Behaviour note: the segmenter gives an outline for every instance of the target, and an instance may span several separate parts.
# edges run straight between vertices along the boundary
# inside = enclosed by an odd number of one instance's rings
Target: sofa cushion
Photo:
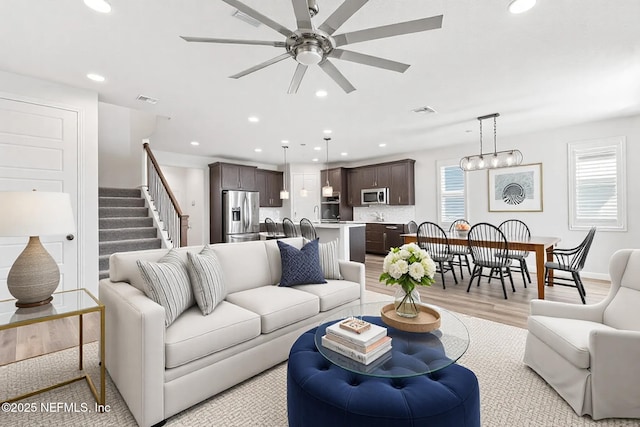
[[[342,279],[340,271],[338,253],[338,239],[325,243],[319,243],[319,256],[321,268],[325,279]]]
[[[226,300],[231,303],[237,305],[260,315],[262,333],[269,333],[286,326],[311,317],[319,313],[319,298],[312,294],[291,288],[274,286],[264,286],[239,292],[228,294]]]
[[[260,335],[261,324],[259,315],[223,300],[208,316],[203,316],[198,307],[194,306],[187,310],[172,324],[167,328],[165,338],[165,368],[173,368],[252,339]]]
[[[292,288],[310,293],[318,297],[320,301],[320,311],[324,312],[360,298],[360,284],[355,282],[343,280],[337,280],[329,279],[325,285],[320,286],[308,284],[295,286]]]
[[[280,250],[282,265],[282,274],[279,285],[284,287],[303,284],[317,284],[326,283],[321,269],[318,250],[318,239],[306,243],[300,250],[286,243],[279,241],[277,243]]]
[[[291,238],[264,240],[271,271],[272,279],[270,283],[275,284],[279,283],[282,273],[282,264],[279,246],[278,247],[278,242],[283,242],[299,249],[303,247],[307,240],[301,237],[293,237]]]
[[[271,268],[264,241],[250,241],[241,243],[222,243],[211,245],[211,247],[218,259],[223,271],[227,293],[231,293],[266,285],[271,285],[275,283],[272,279],[271,272]]]
[[[577,367],[585,369],[590,367],[589,336],[591,331],[600,330],[613,330],[614,328],[595,322],[573,319],[534,315],[528,317],[528,331],[557,352],[567,360]]]
[[[224,278],[220,264],[215,254],[208,245],[199,253],[187,252],[187,266],[195,299],[204,316],[210,314],[213,310],[226,296],[226,290]]]
[[[151,262],[143,260],[137,260],[136,262],[145,283],[145,287],[144,291],[147,296],[165,309],[165,326],[169,326],[181,313],[194,304],[194,298],[185,262],[174,250],[171,250],[157,262]]]

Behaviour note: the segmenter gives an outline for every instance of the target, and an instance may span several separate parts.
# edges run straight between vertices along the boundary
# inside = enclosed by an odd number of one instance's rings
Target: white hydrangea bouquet
[[[399,299],[397,295],[395,305],[397,314],[406,317],[414,317],[418,314],[416,305],[419,301],[419,296],[414,292],[416,285],[429,286],[434,282],[434,276],[436,272],[436,265],[427,252],[415,243],[410,243],[397,248],[392,248],[383,261],[383,272],[380,276],[379,280],[387,285],[393,285],[398,284],[402,288],[403,294]],[[402,313],[409,309],[409,313]]]

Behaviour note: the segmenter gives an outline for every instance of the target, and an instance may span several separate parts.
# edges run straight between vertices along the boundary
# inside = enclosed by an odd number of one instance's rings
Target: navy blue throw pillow
[[[300,250],[292,246],[278,240],[277,243],[280,251],[282,264],[282,274],[279,286],[285,287],[303,284],[316,284],[327,283],[325,279],[320,264],[319,255],[318,238],[306,244]]]

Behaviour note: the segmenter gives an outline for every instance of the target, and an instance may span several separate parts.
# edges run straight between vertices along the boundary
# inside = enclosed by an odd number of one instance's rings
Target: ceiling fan
[[[285,53],[233,75],[229,77],[237,79],[286,59],[293,58],[298,64],[288,90],[290,94],[296,93],[309,65],[317,65],[347,93],[354,91],[355,87],[349,82],[330,60],[330,58],[344,60],[403,73],[410,65],[378,57],[347,50],[340,49],[341,46],[377,39],[441,28],[443,16],[441,15],[334,35],[337,29],[361,8],[369,0],[345,0],[317,29],[310,19],[319,12],[316,0],[291,0],[298,27],[294,32],[250,7],[237,0],[221,0],[285,36],[286,41],[245,40],[180,36],[187,42],[221,43],[232,44],[263,45],[285,48]]]

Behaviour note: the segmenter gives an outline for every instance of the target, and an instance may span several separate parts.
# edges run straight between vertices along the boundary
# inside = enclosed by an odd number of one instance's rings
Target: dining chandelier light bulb
[[[460,161],[460,168],[464,171],[469,171],[501,168],[521,165],[523,159],[522,153],[517,149],[497,151],[497,126],[496,119],[501,114],[497,113],[478,117],[480,125],[480,153],[477,155],[464,156]],[[482,121],[493,117],[494,143],[494,151],[489,153],[483,153],[483,144]]]
[[[283,188],[280,192],[280,199],[289,199],[289,192],[287,189],[287,164],[286,151],[288,147],[288,146],[284,145],[282,147],[284,151],[284,165],[283,184]]]
[[[322,196],[325,197],[329,197],[333,196],[333,188],[330,184],[329,179],[329,173],[328,169],[329,163],[329,159],[328,144],[331,139],[330,137],[326,137],[324,138],[326,145],[326,185],[322,187]]]

